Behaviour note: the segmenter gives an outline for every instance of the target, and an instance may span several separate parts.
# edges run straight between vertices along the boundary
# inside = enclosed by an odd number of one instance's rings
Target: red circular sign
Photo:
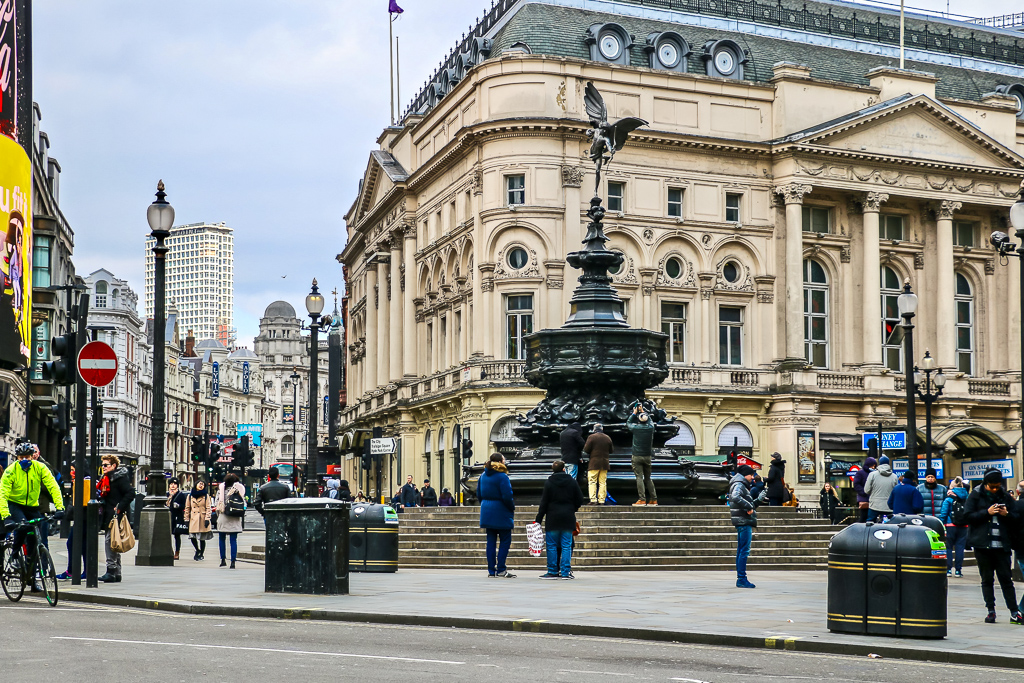
[[[79,372],[86,384],[96,387],[103,387],[109,384],[115,379],[118,369],[118,360],[114,351],[107,343],[99,341],[93,341],[86,344],[79,353],[77,362]]]

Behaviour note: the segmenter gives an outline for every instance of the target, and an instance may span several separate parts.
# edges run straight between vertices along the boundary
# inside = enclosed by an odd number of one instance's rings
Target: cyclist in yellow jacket
[[[41,489],[45,486],[57,507],[57,518],[63,517],[63,498],[55,478],[43,462],[31,459],[38,454],[38,447],[30,442],[17,445],[15,452],[19,461],[9,466],[0,479],[0,517],[3,521],[4,530],[40,516],[39,501]],[[20,548],[28,531],[20,530],[15,533],[14,548]]]

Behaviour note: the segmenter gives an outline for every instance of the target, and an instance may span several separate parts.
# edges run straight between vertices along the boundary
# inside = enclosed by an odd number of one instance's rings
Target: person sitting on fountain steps
[[[651,476],[653,439],[655,428],[647,412],[642,407],[638,401],[634,408],[633,413],[627,420],[627,426],[632,434],[632,468],[637,482],[638,499],[634,506],[657,505],[657,495]]]

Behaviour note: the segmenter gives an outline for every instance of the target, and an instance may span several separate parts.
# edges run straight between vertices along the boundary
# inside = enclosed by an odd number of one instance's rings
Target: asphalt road
[[[71,604],[48,608],[37,599],[26,597],[19,604],[0,603],[0,620],[7,635],[0,659],[0,681],[67,680],[85,683],[232,681],[416,681],[421,682],[484,681],[488,683],[535,681],[682,681],[692,683],[741,683],[811,681],[898,683],[961,680],[1020,681],[1020,671],[876,659],[534,634],[409,627],[365,626],[331,622],[289,621],[199,616]]]

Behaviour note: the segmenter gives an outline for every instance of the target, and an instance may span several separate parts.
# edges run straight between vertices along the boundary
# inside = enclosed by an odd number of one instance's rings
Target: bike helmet
[[[16,446],[15,453],[19,458],[28,457],[34,454],[36,448],[35,444],[28,442],[24,442]]]

